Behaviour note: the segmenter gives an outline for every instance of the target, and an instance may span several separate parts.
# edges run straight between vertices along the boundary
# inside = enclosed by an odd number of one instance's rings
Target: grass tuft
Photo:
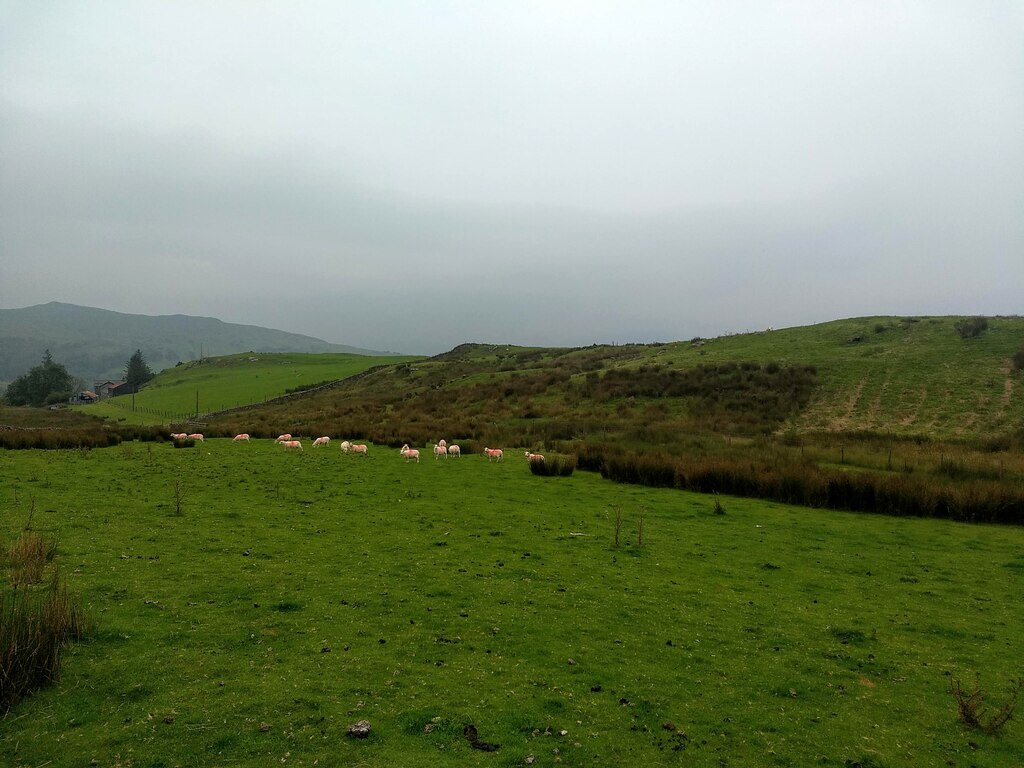
[[[91,625],[78,602],[69,595],[64,581],[57,569],[53,569],[47,584],[40,586],[41,574],[36,575],[36,570],[52,560],[55,545],[34,533],[25,533],[9,549],[12,580],[0,590],[0,712],[5,713],[28,695],[54,682],[59,676],[63,648],[70,641],[82,639],[91,631]]]
[[[10,583],[15,586],[39,584],[42,580],[45,566],[53,560],[57,545],[56,540],[49,540],[37,533],[28,530],[20,536],[8,549],[9,573]]]

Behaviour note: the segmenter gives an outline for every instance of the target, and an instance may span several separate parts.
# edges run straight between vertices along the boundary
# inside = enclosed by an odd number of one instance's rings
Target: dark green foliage
[[[42,362],[9,384],[6,393],[6,400],[9,405],[38,407],[59,402],[65,402],[71,397],[76,385],[76,380],[64,366],[54,361],[48,349],[46,351]]]
[[[976,316],[977,317],[963,318],[955,322],[954,327],[960,337],[965,339],[978,337],[989,328],[988,320],[984,317]]]
[[[124,375],[125,382],[130,386],[133,392],[137,392],[139,388],[153,378],[154,374],[146,362],[141,350],[137,349],[132,355],[128,361],[125,368]]]

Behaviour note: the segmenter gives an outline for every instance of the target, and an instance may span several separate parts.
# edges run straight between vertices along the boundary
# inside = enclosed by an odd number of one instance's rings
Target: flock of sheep
[[[461,457],[461,447],[456,444],[449,445],[443,438],[433,448],[435,458]],[[286,433],[276,437],[275,442],[287,449],[303,451],[301,441],[293,438],[292,434]],[[340,443],[341,452],[368,455],[368,445],[358,444],[345,440]],[[419,462],[421,452],[404,443],[399,452],[407,461]],[[177,441],[189,439],[201,442],[205,439],[202,433],[170,433],[171,440]],[[483,453],[489,461],[502,461],[504,457],[502,449],[484,447]],[[330,436],[321,436],[312,441],[313,447],[328,447],[331,441]],[[544,456],[526,451],[525,456],[528,462],[544,462]],[[232,438],[234,442],[249,442],[251,436],[247,433],[241,433]]]

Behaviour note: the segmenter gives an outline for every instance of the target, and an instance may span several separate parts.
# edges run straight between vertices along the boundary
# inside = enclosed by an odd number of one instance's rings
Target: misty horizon
[[[270,2],[238,9],[142,2],[118,9],[0,3],[0,305],[12,308],[58,301],[134,314],[199,316],[303,334],[335,343],[412,354],[436,354],[465,342],[560,346],[680,340],[874,315],[991,315],[1019,313],[1024,273],[1024,47],[1024,8],[1009,2],[884,6],[792,2],[768,6],[651,2],[632,4],[355,4]]]

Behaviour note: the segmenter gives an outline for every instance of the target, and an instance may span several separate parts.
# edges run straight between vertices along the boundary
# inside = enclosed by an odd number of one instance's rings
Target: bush
[[[1012,356],[1012,364],[1014,369],[1018,371],[1024,371],[1024,347],[1023,347]]]
[[[1024,679],[1011,681],[1010,697],[1005,704],[994,712],[990,712],[984,702],[985,693],[980,687],[980,675],[976,675],[975,685],[972,691],[965,691],[957,678],[951,681],[950,690],[957,702],[959,719],[969,727],[980,730],[990,735],[997,735],[1011,718],[1016,707],[1021,689],[1024,688]]]
[[[962,338],[974,338],[980,335],[989,328],[987,318],[979,316],[968,318],[962,318],[955,323],[954,327],[958,334]]]

